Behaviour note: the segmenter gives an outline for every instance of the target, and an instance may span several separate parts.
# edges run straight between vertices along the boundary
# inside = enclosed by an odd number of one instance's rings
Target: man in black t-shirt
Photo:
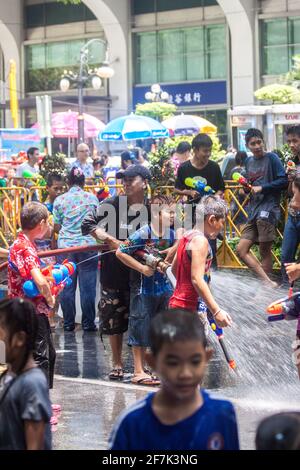
[[[192,147],[193,155],[192,159],[185,162],[179,167],[175,184],[175,193],[188,197],[189,201],[193,202],[194,206],[201,200],[202,196],[196,191],[188,187],[185,183],[186,178],[192,178],[200,181],[209,186],[215,191],[217,195],[223,195],[225,189],[225,185],[219,165],[215,162],[210,160],[213,143],[210,137],[206,134],[201,133],[197,135],[192,142]],[[214,264],[216,264],[216,242],[214,239],[211,243],[214,256]]]
[[[82,224],[82,233],[86,235],[90,234],[97,240],[101,240],[108,244],[110,250],[117,250],[122,240],[126,240],[130,234],[140,227],[149,223],[150,212],[145,198],[146,180],[151,178],[149,170],[141,165],[134,165],[126,169],[122,175],[116,176],[123,178],[125,194],[104,200],[102,204],[85,218]],[[100,322],[100,333],[109,336],[113,359],[113,368],[109,375],[109,379],[119,379],[123,378],[122,351],[123,333],[127,330],[128,324],[130,293],[130,286],[136,282],[137,272],[130,269],[120,262],[113,251],[101,256],[101,270],[100,274],[101,290],[101,299],[99,304]],[[139,225],[136,225],[135,220],[140,215],[134,211],[141,211],[142,216]],[[129,211],[127,210],[135,204],[135,210]],[[113,219],[108,220],[109,213]]]

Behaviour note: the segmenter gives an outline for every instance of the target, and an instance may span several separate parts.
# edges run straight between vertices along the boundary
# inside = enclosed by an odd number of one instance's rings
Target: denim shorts
[[[166,293],[160,296],[150,296],[143,294],[136,290],[132,290],[130,297],[130,307],[128,335],[128,346],[148,347],[150,346],[149,335],[151,319],[159,312],[165,310],[167,310],[170,297],[170,293]]]

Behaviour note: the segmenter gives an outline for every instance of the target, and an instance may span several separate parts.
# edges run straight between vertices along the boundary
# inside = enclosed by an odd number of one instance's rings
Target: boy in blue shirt
[[[174,244],[175,238],[174,230],[170,228],[174,222],[174,215],[175,205],[171,199],[164,196],[155,196],[151,201],[151,225],[145,225],[131,235],[119,248],[116,253],[117,257],[128,267],[140,273],[130,292],[130,304],[128,344],[132,347],[134,366],[134,375],[131,382],[143,385],[159,385],[159,381],[151,376],[144,368],[144,356],[146,348],[149,347],[149,337],[150,321],[153,316],[160,311],[167,309],[168,304],[172,291],[171,286],[167,278],[164,274],[154,270],[133,257],[137,250],[143,250],[151,252],[153,254],[159,254],[166,251]]]
[[[272,273],[272,245],[276,237],[276,228],[280,215],[280,200],[281,192],[288,188],[288,180],[283,166],[279,158],[276,154],[265,151],[265,147],[263,135],[260,130],[252,128],[247,131],[245,138],[247,147],[254,154],[246,160],[245,167],[245,175],[252,187],[250,200],[247,208],[249,216],[247,223],[244,227],[241,235],[241,239],[237,248],[237,253],[244,263],[261,279],[265,281],[273,287],[277,287],[276,283],[271,281],[268,275]],[[250,251],[254,244],[258,244],[261,257],[261,265]]]
[[[194,450],[239,450],[238,434],[235,411],[232,405],[229,401],[213,399],[204,391],[199,389],[208,362],[213,352],[208,349],[204,329],[199,316],[194,313],[182,310],[174,310],[160,313],[153,319],[150,332],[151,352],[148,356],[148,361],[161,378],[161,387],[158,392],[149,394],[146,398],[138,402],[120,416],[114,427],[110,437],[109,446],[111,450],[183,451]]]

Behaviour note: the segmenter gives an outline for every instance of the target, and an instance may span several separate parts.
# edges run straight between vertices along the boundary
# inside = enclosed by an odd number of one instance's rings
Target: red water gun
[[[237,172],[236,172],[232,175],[232,179],[237,183],[244,187],[246,190],[250,191],[252,190],[252,186],[246,178],[239,173]]]

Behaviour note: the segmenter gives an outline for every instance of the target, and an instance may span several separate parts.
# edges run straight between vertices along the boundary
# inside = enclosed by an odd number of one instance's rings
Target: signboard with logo
[[[28,148],[33,147],[40,147],[41,141],[38,130],[36,129],[0,129],[0,146],[3,154],[5,154],[2,158],[2,160],[9,160],[10,155],[17,154],[21,151],[27,151]]]
[[[300,113],[288,113],[284,114],[274,114],[274,121],[276,125],[281,124],[285,125],[294,124],[299,124],[300,122]]]
[[[227,83],[224,79],[223,81],[214,81],[190,83],[170,84],[161,84],[162,90],[168,93],[170,98],[169,102],[174,104],[179,107],[189,107],[227,104]],[[135,86],[133,89],[133,108],[139,103],[143,103],[147,102],[144,94],[150,90],[150,86]]]

